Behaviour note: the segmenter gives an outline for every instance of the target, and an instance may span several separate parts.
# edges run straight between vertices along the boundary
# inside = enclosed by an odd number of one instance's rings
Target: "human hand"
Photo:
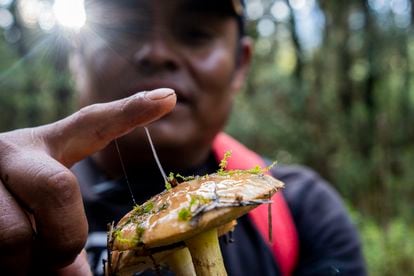
[[[113,102],[88,106],[66,118],[51,124],[38,127],[17,130],[0,134],[0,271],[14,275],[27,274],[31,271],[55,271],[72,264],[66,271],[73,276],[75,270],[81,276],[87,259],[78,257],[87,239],[88,226],[76,177],[68,169],[76,162],[107,146],[112,140],[125,134],[137,127],[145,125],[159,118],[172,110],[176,102],[176,96],[172,89],[159,89],[149,92],[136,94],[130,97]]]

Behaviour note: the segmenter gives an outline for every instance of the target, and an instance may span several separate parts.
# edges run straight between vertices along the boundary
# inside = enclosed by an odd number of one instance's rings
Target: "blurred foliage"
[[[246,30],[255,40],[254,59],[246,87],[238,98],[227,130],[255,150],[282,163],[301,163],[312,167],[333,184],[343,196],[360,230],[370,275],[413,275],[414,236],[413,187],[414,171],[411,167],[414,162],[414,92],[413,81],[414,67],[413,2],[408,0],[379,1],[373,0],[330,1],[326,0],[248,0],[247,4],[250,17]],[[68,114],[74,110],[73,86],[67,72],[64,56],[67,50],[56,33],[39,34],[39,30],[25,28],[17,19],[0,38],[0,131],[51,122]],[[314,12],[301,14],[300,4],[313,5]],[[314,29],[308,29],[309,17],[319,22]],[[278,18],[282,13],[287,7],[288,17]],[[14,5],[8,8],[15,14]],[[280,9],[273,9],[275,2]]]
[[[49,46],[41,47],[48,44],[47,40],[41,41],[36,40],[37,48],[30,48],[24,45],[26,42],[18,42],[22,45],[6,45],[4,38],[0,38],[0,108],[2,115],[0,122],[0,130],[3,131],[19,127],[26,127],[51,122],[66,115],[74,108],[73,93],[70,83],[70,78],[65,67],[59,67],[55,61],[53,49]],[[27,47],[27,51],[21,50]]]
[[[380,225],[373,219],[354,210],[351,214],[360,231],[362,242],[364,245],[364,253],[368,266],[370,275],[411,275],[414,270],[414,262],[412,261],[414,252],[414,233],[412,230],[414,225],[404,220],[402,216],[397,216],[390,219],[387,225]]]
[[[315,169],[336,187],[350,206],[358,212],[357,223],[361,233],[370,274],[375,275],[414,275],[414,268],[412,260],[414,245],[414,216],[412,200],[414,193],[414,171],[411,167],[414,162],[414,89],[413,85],[414,39],[411,20],[403,27],[397,24],[398,15],[391,13],[380,13],[370,7],[368,1],[321,1],[315,1],[326,23],[321,31],[321,41],[317,46],[308,50],[300,40],[300,33],[297,28],[299,19],[291,16],[288,22],[275,22],[275,34],[265,37],[259,35],[257,26],[264,17],[269,18],[266,14],[248,24],[248,32],[255,38],[254,64],[245,90],[239,97],[229,125],[228,131],[259,152],[283,163],[303,163]],[[356,29],[352,21],[356,14],[363,21]],[[267,11],[272,4],[267,1],[261,1]],[[407,1],[409,9],[412,2]],[[393,1],[381,1],[388,4]],[[288,5],[292,13],[292,5]]]

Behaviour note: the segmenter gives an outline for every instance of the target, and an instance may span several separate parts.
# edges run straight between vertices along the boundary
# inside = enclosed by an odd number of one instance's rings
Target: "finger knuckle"
[[[93,131],[93,139],[100,141],[107,139],[105,130],[107,129],[108,122],[109,121],[101,118],[103,114],[102,111],[102,104],[95,104],[83,108],[78,112],[77,121],[81,125],[87,125],[88,127],[92,127]]]
[[[98,104],[94,104],[92,105],[86,106],[81,108],[76,114],[78,119],[83,119],[87,118],[91,115],[94,114],[99,105]]]
[[[75,113],[73,118],[74,122],[72,122],[76,125],[89,125],[95,123],[96,123],[96,119],[99,114],[101,113],[102,109],[102,104],[94,104],[92,105],[86,106],[80,109],[79,111]]]
[[[47,199],[54,202],[55,207],[64,206],[72,201],[75,195],[79,194],[79,189],[76,178],[69,170],[62,170],[48,176],[46,182],[45,180],[45,185],[41,185],[41,192],[47,195]]]

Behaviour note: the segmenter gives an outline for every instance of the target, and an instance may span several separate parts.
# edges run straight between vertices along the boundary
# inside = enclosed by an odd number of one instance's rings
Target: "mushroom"
[[[118,224],[109,231],[108,240],[109,255],[107,269],[109,275],[122,275],[139,271],[154,265],[158,261],[167,261],[170,267],[175,270],[176,274],[187,271],[192,271],[193,263],[196,275],[227,275],[224,265],[218,241],[218,236],[235,226],[231,223],[237,218],[263,203],[270,203],[270,197],[282,187],[283,183],[257,169],[242,171],[221,171],[217,173],[198,177],[182,183],[155,196],[142,205],[136,207],[120,220]],[[194,271],[185,275],[193,275]],[[188,252],[187,247],[191,255],[191,261]]]
[[[144,246],[139,246],[134,249],[128,250],[109,250],[110,261],[105,264],[105,275],[132,275],[138,271],[143,271],[149,268],[158,266],[162,263],[166,263],[173,272],[177,275],[188,276],[196,276],[190,252],[184,243],[177,243],[169,246],[153,248],[147,248]],[[235,220],[217,228],[218,235],[221,236],[234,230],[235,225],[237,224]],[[113,234],[113,225],[110,225],[110,228],[108,238],[110,238]],[[111,241],[108,240],[108,245],[111,245]]]

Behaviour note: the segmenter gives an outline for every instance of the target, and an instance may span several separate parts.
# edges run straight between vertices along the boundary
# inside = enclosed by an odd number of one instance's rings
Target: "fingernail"
[[[158,100],[163,99],[175,94],[174,90],[173,90],[169,88],[161,88],[156,90],[148,91],[146,92],[145,97],[151,100]]]

